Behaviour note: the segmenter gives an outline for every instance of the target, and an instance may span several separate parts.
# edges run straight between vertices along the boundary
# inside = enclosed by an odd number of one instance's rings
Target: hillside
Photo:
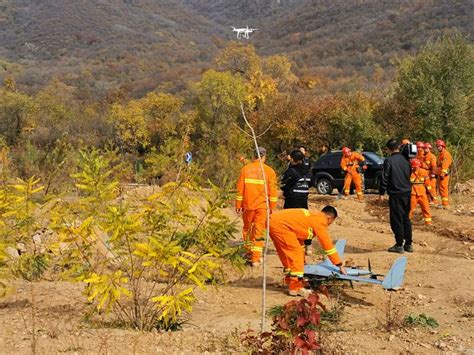
[[[10,63],[21,62],[25,70],[21,72],[18,79],[19,83],[29,88],[43,85],[54,75],[69,83],[77,84],[77,78],[84,80],[94,96],[103,95],[105,91],[121,86],[125,91],[140,95],[154,88],[161,83],[168,87],[177,87],[191,75],[198,75],[202,67],[212,59],[217,47],[213,42],[215,34],[220,33],[219,26],[204,17],[172,0],[157,1],[145,0],[0,0],[0,56]]]
[[[77,56],[85,58],[99,58],[103,56],[117,56],[129,51],[136,55],[152,52],[165,54],[164,48],[171,48],[176,52],[186,51],[191,52],[199,48],[212,48],[211,35],[216,32],[216,26],[205,18],[194,13],[170,0],[157,2],[144,0],[76,1],[69,0],[11,1],[2,0],[1,12],[0,41],[4,53],[11,58],[57,59],[62,56]],[[176,60],[170,52],[168,60]]]
[[[218,1],[206,0],[183,0],[190,6],[204,16],[208,16],[219,24],[230,26],[236,23],[243,26],[247,25],[260,28],[252,40],[262,53],[269,54],[286,53],[302,68],[308,68],[314,73],[323,71],[333,77],[360,73],[366,76],[371,75],[375,65],[389,67],[393,59],[413,52],[430,40],[443,32],[457,30],[466,35],[472,34],[474,27],[474,7],[472,1],[467,0],[457,1],[388,1],[370,0],[364,1],[324,0],[286,0],[240,1],[222,0]]]
[[[21,62],[24,69],[19,75],[18,82],[33,90],[55,75],[69,83],[92,74],[95,80],[87,79],[93,93],[100,96],[104,91],[120,87],[137,97],[158,86],[166,90],[178,91],[184,88],[187,79],[198,77],[202,70],[208,67],[217,50],[236,38],[230,27],[248,25],[259,29],[250,40],[256,47],[259,54],[285,54],[292,59],[299,74],[316,76],[335,83],[338,88],[353,82],[354,76],[359,77],[357,85],[367,85],[377,75],[377,80],[384,82],[389,80],[393,71],[393,59],[413,52],[429,40],[443,32],[457,30],[467,35],[473,32],[474,14],[472,2],[468,0],[452,1],[439,0],[408,2],[404,1],[282,0],[237,1],[227,0],[26,0],[0,0],[0,57],[9,62]],[[98,89],[96,80],[101,81]]]

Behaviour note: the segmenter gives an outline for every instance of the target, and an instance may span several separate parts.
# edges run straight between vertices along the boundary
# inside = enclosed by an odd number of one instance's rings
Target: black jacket
[[[383,169],[379,189],[380,196],[386,192],[390,195],[411,194],[411,182],[410,184],[411,166],[409,160],[399,152],[396,152],[384,160]]]
[[[309,157],[305,157],[303,160],[303,165],[308,168],[311,169],[312,162],[310,158]]]
[[[291,199],[307,199],[309,192],[309,188],[312,184],[312,173],[310,168],[302,164],[297,165],[291,165],[285,172],[281,182],[281,188],[285,197]]]

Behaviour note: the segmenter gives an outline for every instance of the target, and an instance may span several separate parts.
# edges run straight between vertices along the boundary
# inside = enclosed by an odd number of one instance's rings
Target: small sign
[[[192,161],[192,154],[191,152],[187,152],[185,155],[185,162],[189,165]]]

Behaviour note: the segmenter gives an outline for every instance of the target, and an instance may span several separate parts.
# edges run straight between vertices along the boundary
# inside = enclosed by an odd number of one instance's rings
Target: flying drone
[[[394,290],[398,288],[402,285],[406,268],[407,261],[407,257],[399,257],[392,265],[390,269],[383,279],[378,279],[384,275],[377,274],[372,272],[369,259],[368,271],[357,267],[346,267],[347,275],[342,274],[339,269],[328,259],[326,259],[322,262],[317,264],[311,264],[305,265],[304,273],[304,277],[308,280],[309,284],[312,288],[317,288],[323,282],[331,279],[342,280],[351,282],[362,282],[380,285],[387,290]],[[341,259],[343,256],[346,243],[346,240],[340,240],[336,242],[336,248]]]
[[[249,35],[255,31],[257,31],[258,30],[254,28],[250,28],[247,26],[244,28],[238,28],[232,27],[233,31],[237,33],[237,39],[246,38],[244,39],[249,39]]]

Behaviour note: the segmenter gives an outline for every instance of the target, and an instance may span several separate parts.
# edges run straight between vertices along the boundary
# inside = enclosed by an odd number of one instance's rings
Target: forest
[[[194,157],[191,166],[205,182],[208,178],[218,184],[233,180],[240,168],[239,157],[251,157],[252,144],[245,130],[241,109],[241,103],[263,145],[269,149],[271,165],[283,167],[280,157],[297,145],[305,145],[316,158],[324,149],[339,149],[344,146],[383,153],[384,143],[391,137],[408,137],[413,141],[433,141],[440,137],[447,140],[456,160],[455,178],[472,177],[472,95],[473,77],[472,46],[461,34],[445,35],[423,46],[416,55],[403,58],[391,85],[376,90],[328,93],[324,95],[314,95],[313,89],[321,83],[296,75],[292,62],[284,55],[259,56],[253,46],[234,42],[218,52],[209,70],[204,71],[198,80],[188,82],[184,90],[174,93],[155,89],[138,98],[131,98],[121,89],[113,90],[105,97],[97,99],[89,95],[79,79],[75,86],[53,78],[35,93],[21,91],[13,74],[5,77],[0,96],[0,121],[2,146],[10,153],[14,173],[23,178],[34,176],[45,178],[54,190],[71,174],[80,149],[106,149],[114,152],[127,162],[123,177],[130,182],[165,182],[175,180],[186,152],[191,152]]]

